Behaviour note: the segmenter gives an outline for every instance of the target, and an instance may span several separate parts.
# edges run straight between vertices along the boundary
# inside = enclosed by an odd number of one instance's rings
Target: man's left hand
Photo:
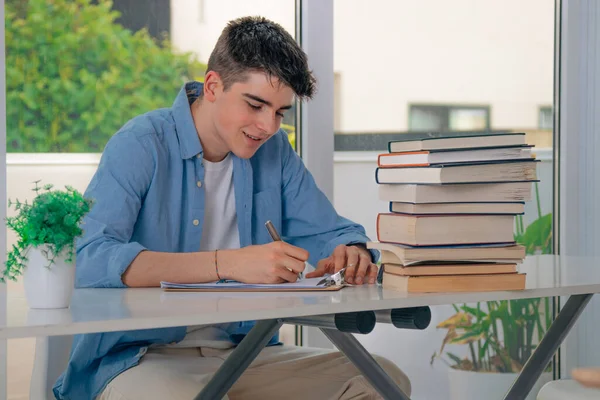
[[[375,283],[377,275],[378,268],[371,260],[371,253],[363,247],[349,245],[339,245],[334,250],[331,256],[319,261],[315,270],[306,275],[307,278],[318,277],[322,276],[327,273],[332,274],[346,267],[345,277],[346,283],[359,285],[365,283]]]

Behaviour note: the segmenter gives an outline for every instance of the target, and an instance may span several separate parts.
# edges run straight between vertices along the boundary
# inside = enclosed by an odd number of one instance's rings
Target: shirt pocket
[[[253,204],[252,221],[253,233],[252,238],[253,244],[265,244],[273,241],[265,227],[265,223],[270,220],[280,235],[282,234],[282,217],[281,192],[279,189],[271,188],[253,194]]]

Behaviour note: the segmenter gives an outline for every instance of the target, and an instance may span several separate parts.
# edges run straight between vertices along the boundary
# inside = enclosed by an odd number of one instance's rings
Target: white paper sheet
[[[247,284],[233,281],[221,283],[222,282],[184,284],[168,282],[161,281],[161,288],[173,288],[182,289],[187,288],[194,289],[192,288],[215,289],[223,288],[232,289],[236,288],[245,289],[276,289],[278,288],[285,289],[286,287],[300,289],[308,288],[323,287],[323,285],[319,286],[318,282],[322,280],[322,276],[317,278],[306,278],[292,283],[270,284]]]

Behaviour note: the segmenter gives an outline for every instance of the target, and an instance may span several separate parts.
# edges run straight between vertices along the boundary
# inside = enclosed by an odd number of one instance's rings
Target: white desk
[[[592,294],[600,292],[600,258],[538,256],[526,259],[520,270],[527,273],[527,289],[523,291],[501,292],[479,292],[438,294],[413,294],[384,290],[374,285],[346,288],[336,292],[272,293],[169,293],[156,289],[76,289],[70,309],[59,310],[30,310],[22,295],[8,295],[7,310],[7,323],[0,326],[0,339],[62,335],[217,323],[245,320],[264,320],[262,336],[275,326],[273,321],[287,318],[372,310],[378,310],[470,302],[557,296],[572,296],[560,316],[546,335],[549,348],[540,344],[538,353],[548,353],[536,362],[550,359],[589,300]],[[523,372],[526,378],[532,380],[531,385],[520,377],[512,388],[520,392],[518,396],[509,398],[524,398],[536,380],[537,369],[531,373],[526,365]],[[340,348],[345,346],[340,340],[352,340],[353,336],[341,334],[344,338],[327,336]],[[359,344],[353,342],[345,345],[354,346]],[[253,329],[260,330],[259,324]],[[347,353],[352,362],[356,361]]]

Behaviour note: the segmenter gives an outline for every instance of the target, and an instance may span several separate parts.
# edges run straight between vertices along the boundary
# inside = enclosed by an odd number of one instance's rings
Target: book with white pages
[[[427,263],[411,266],[406,266],[388,263],[383,263],[382,267],[386,273],[390,274],[406,276],[420,276],[443,275],[468,275],[491,274],[496,274],[513,273],[518,272],[516,263]]]
[[[526,253],[525,247],[514,243],[498,244],[492,244],[441,246],[420,247],[389,243],[371,241],[366,243],[368,249],[380,250],[381,255],[380,262],[403,265],[416,265],[421,263],[437,261],[448,263],[453,262],[488,262],[521,263],[525,257]]]
[[[378,191],[379,199],[383,201],[396,202],[418,203],[475,202],[525,202],[531,200],[532,196],[532,187],[531,182],[505,182],[501,183],[480,183],[424,185],[420,184],[378,184]]]
[[[533,159],[525,160],[509,160],[490,162],[480,162],[445,164],[439,164],[423,167],[414,167],[410,166],[390,168],[376,168],[376,180],[377,184],[386,183],[412,183],[429,184],[462,183],[504,182],[533,181],[537,180],[537,160]]]
[[[416,151],[455,148],[469,148],[492,147],[518,145],[525,145],[525,133],[519,132],[448,132],[420,132],[403,134],[401,140],[396,140],[388,142],[388,150],[391,154],[393,152]]]
[[[506,202],[498,203],[479,202],[449,203],[430,203],[420,204],[400,202],[390,202],[390,212],[396,213],[413,214],[495,214],[518,215],[524,214],[524,202],[520,202],[510,203]]]
[[[425,166],[437,164],[441,164],[471,162],[480,162],[502,160],[530,159],[534,157],[531,151],[531,146],[515,146],[511,147],[469,149],[467,150],[448,149],[411,152],[391,153],[378,154],[378,166],[383,168],[388,167],[415,166]]]
[[[418,215],[394,213],[378,213],[376,221],[376,230],[377,240],[381,242],[404,244],[415,246],[461,245],[472,244],[504,243],[514,241],[514,226],[515,216],[511,215],[463,214],[459,215],[455,214]]]

